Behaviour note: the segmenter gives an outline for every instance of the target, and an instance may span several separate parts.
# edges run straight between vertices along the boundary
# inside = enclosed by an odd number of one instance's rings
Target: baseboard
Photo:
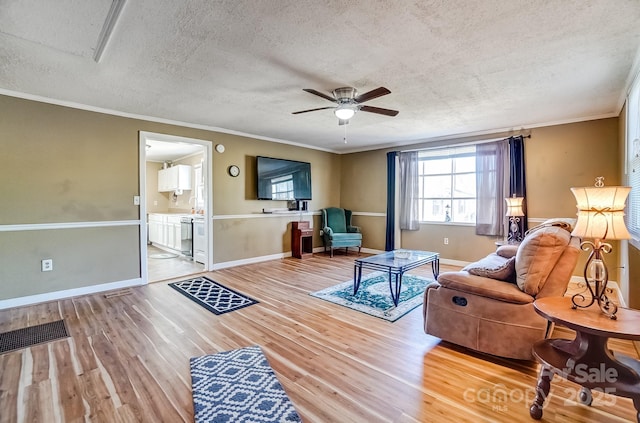
[[[218,270],[233,267],[244,265],[257,263],[267,261],[280,259],[288,257],[291,257],[292,253],[290,251],[285,253],[280,253],[243,259],[224,262],[216,263],[212,266],[214,267],[210,270]]]
[[[212,270],[218,270],[238,266],[257,263],[272,260],[287,258],[292,256],[292,251],[287,252],[255,257],[245,259],[216,263],[213,266]],[[373,254],[379,254],[386,252],[381,250],[366,248],[362,248],[361,252]],[[324,247],[313,247],[313,253],[324,253]]]
[[[440,258],[439,262],[441,263],[440,264],[457,266],[464,267],[471,263],[469,262],[463,261],[450,259],[442,258]]]
[[[141,278],[133,279],[83,287],[40,294],[3,300],[0,300],[0,310],[36,304],[63,299],[113,290],[143,285]]]

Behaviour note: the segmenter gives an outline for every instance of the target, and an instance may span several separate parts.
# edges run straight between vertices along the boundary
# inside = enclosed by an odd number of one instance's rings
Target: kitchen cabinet
[[[167,236],[166,241],[166,246],[172,249],[180,251],[182,246],[181,245],[181,216],[167,216],[166,229]]]
[[[192,190],[192,166],[186,165],[176,165],[165,169],[160,169],[158,172],[158,192],[168,192],[182,190]]]
[[[148,214],[148,222],[149,242],[161,248],[169,250],[173,250],[182,254],[191,255],[192,245],[191,215],[154,213]],[[186,215],[190,218],[184,223],[183,219]]]
[[[164,216],[157,214],[149,214],[148,223],[149,238],[149,242],[156,244],[162,245],[166,244],[165,236],[164,223]]]

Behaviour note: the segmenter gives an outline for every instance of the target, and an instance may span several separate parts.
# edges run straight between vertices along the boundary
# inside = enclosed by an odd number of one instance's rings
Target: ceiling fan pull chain
[[[343,139],[345,144],[347,144],[347,126],[349,126],[345,124],[344,126],[343,124],[344,128],[344,137]]]

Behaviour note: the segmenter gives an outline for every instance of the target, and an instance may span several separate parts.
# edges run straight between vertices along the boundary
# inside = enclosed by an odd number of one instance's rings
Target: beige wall
[[[620,185],[620,168],[618,154],[618,118],[604,119],[535,129],[526,144],[527,166],[527,205],[530,217],[544,218],[560,216],[565,217],[576,217],[575,199],[570,190],[573,186],[593,186],[596,176],[605,176],[605,185]],[[619,280],[617,265],[619,261],[619,243],[614,241],[612,253],[607,256],[606,260],[609,264],[611,280]],[[582,252],[574,274],[582,276],[588,253]]]
[[[310,205],[312,210],[340,203],[340,157],[335,154],[232,135],[120,117],[9,97],[0,95],[0,225],[108,222],[117,224],[139,219],[139,207],[133,205],[133,196],[139,194],[139,130],[205,140],[226,145],[225,153],[213,153],[213,214],[221,220],[214,220],[214,263],[290,252],[290,223],[296,216],[274,218],[259,214],[264,207],[286,207],[286,202],[256,200],[254,163],[256,154],[311,162],[313,176],[313,200]],[[138,227],[122,223],[123,226],[99,228],[14,231],[0,231],[0,300],[141,278]],[[40,261],[45,258],[54,258],[54,271],[44,273],[40,271]],[[242,172],[236,179],[227,175],[227,169],[230,164],[238,164]],[[226,215],[244,215],[253,218],[225,219]],[[314,244],[319,245],[319,237],[315,236]]]
[[[605,182],[610,185],[619,184],[618,143],[618,118],[612,118],[532,129],[530,138],[525,140],[526,177],[527,181],[527,202],[530,219],[538,220],[553,217],[575,217],[576,212],[574,199],[569,187],[593,185],[596,176],[605,176]],[[343,172],[341,202],[343,207],[362,212],[386,212],[386,154],[390,149],[342,155]],[[473,261],[495,250],[495,238],[475,235],[474,227],[446,224],[422,224],[419,231],[402,231],[402,247],[413,248],[440,252],[442,258],[464,261]],[[364,221],[363,242],[368,248],[384,249],[385,217],[365,218],[357,216],[356,225]],[[574,274],[581,274],[586,256],[584,252]],[[617,247],[608,259],[609,263],[617,263]],[[428,143],[402,147],[407,150],[429,146]],[[442,240],[449,237],[449,244],[445,246]],[[497,134],[486,138],[499,137],[503,134]]]
[[[0,224],[129,220],[138,218],[138,207],[133,205],[133,195],[138,192],[138,152],[137,131],[133,125],[114,124],[118,120],[129,122],[133,121],[95,113],[0,96],[0,180]]]
[[[313,199],[310,210],[331,206],[341,206],[355,211],[354,224],[363,227],[364,247],[383,250],[385,237],[386,185],[386,150],[340,155],[244,137],[102,114],[8,97],[0,95],[0,199],[0,225],[78,222],[118,222],[138,219],[139,208],[133,205],[133,196],[138,194],[139,131],[155,132],[205,140],[226,145],[225,153],[213,153],[213,193],[214,262],[219,263],[290,252],[290,224],[297,216],[265,216],[260,214],[263,208],[286,207],[286,202],[256,201],[255,156],[262,155],[310,162],[313,174]],[[111,228],[64,229],[0,232],[0,299],[19,297],[140,277],[138,227],[125,225]],[[618,123],[616,118],[534,129],[526,143],[528,198],[530,218],[540,218],[576,215],[570,186],[591,185],[595,176],[605,176],[607,184],[618,183],[620,172],[617,155]],[[494,249],[493,239],[475,236],[471,227],[448,225],[422,225],[421,231],[403,233],[405,247],[441,251],[443,258],[471,261]],[[54,272],[40,273],[40,260],[54,254]],[[227,168],[233,164],[239,165],[241,172],[237,179],[228,175]],[[315,230],[314,246],[322,245]],[[314,226],[319,229],[319,216],[314,216]],[[441,241],[445,236],[450,239],[447,247]],[[611,256],[610,264],[618,260]]]
[[[225,144],[226,150],[222,154],[214,153],[213,183],[214,203],[214,215],[228,215],[261,213],[264,208],[287,208],[287,201],[275,201],[257,200],[257,182],[255,156],[265,156],[310,162],[312,174],[312,194],[313,200],[309,202],[309,210],[315,210],[332,205],[338,204],[340,200],[340,157],[335,154],[278,143],[223,134],[218,134],[215,142]],[[240,175],[236,177],[231,177],[226,170],[232,165],[237,165],[240,169]]]
[[[138,156],[137,129],[127,124],[114,124],[117,119],[110,116],[0,96],[0,219],[0,225],[105,222],[124,222],[139,219],[139,209],[133,205],[133,197],[138,191]],[[73,229],[0,232],[0,300],[138,278],[140,274],[139,227],[123,224],[124,226]],[[40,261],[46,258],[53,258],[53,272],[40,272]]]
[[[386,154],[389,150],[376,150],[372,151],[342,155],[342,171],[340,203],[343,207],[354,211],[386,213],[386,177],[387,173]]]
[[[162,167],[162,163],[152,162],[146,162],[146,209],[147,213],[167,213],[169,210],[169,197],[170,193],[158,191],[158,172]]]
[[[136,278],[140,276],[139,235],[138,226],[119,226],[115,227],[65,229],[6,232],[0,232],[0,300],[79,288]],[[41,273],[40,260],[44,258],[53,259],[53,271]]]
[[[340,201],[339,206],[353,211],[352,224],[360,227],[363,234],[363,247],[383,251],[385,247],[385,238],[386,219],[384,215],[376,216],[358,215],[361,213],[386,214],[386,154],[387,150],[377,150],[371,151],[342,155],[342,175],[340,189]]]
[[[240,218],[220,219],[214,220],[214,249],[216,261],[223,262],[261,257],[291,251],[291,222],[299,220],[299,215],[282,215],[274,214],[266,218],[244,219]],[[316,214],[312,216],[308,215],[304,216],[305,221],[312,217],[314,226],[313,247],[322,247],[322,242],[319,236],[320,216]]]
[[[575,217],[576,213],[575,200],[570,190],[571,187],[582,186],[593,186],[596,176],[605,176],[605,185],[618,185],[620,181],[618,151],[618,118],[611,118],[577,123],[532,129],[532,138],[525,141],[527,192],[527,204],[529,217],[543,218],[560,216]]]

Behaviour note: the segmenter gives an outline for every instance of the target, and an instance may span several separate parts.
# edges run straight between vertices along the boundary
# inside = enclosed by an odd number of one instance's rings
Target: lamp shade
[[[523,207],[523,203],[524,197],[509,197],[505,198],[506,204],[506,212],[505,216],[524,216]]]
[[[577,202],[578,218],[572,235],[584,238],[618,240],[631,238],[624,222],[624,212],[625,202],[631,188],[618,186],[605,186],[601,187],[588,187],[570,188]]]

